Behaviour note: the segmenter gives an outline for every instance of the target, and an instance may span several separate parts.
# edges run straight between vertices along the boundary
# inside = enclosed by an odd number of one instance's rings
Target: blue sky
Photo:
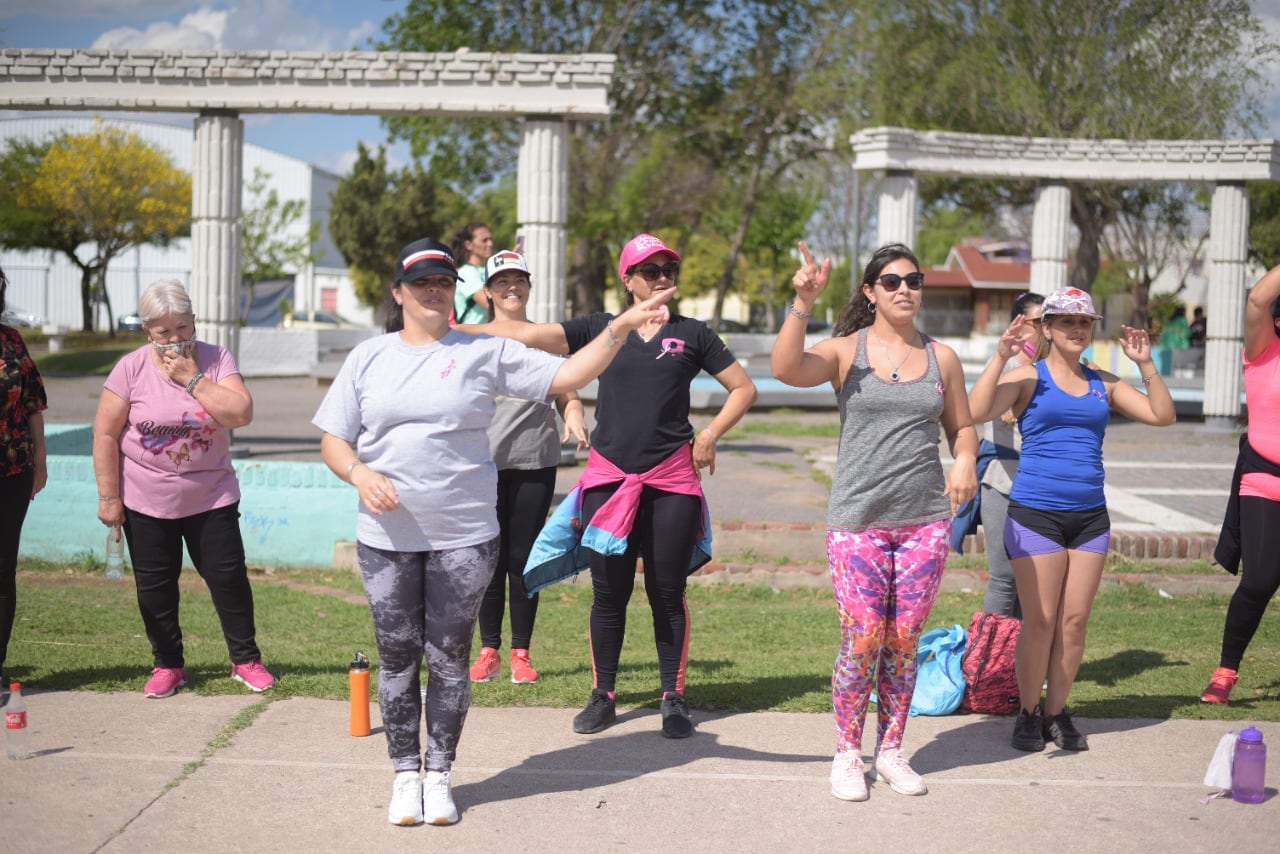
[[[0,43],[3,47],[280,49],[341,50],[370,47],[386,18],[403,10],[408,0],[237,0],[233,2],[174,0],[28,0],[32,5],[10,0],[0,3]],[[358,141],[372,147],[385,142],[385,133],[375,117],[345,117],[314,115],[246,115],[246,140],[344,174],[354,160]],[[1280,65],[1268,69],[1272,84],[1266,100],[1268,126],[1261,135],[1280,139]],[[1253,7],[1275,38],[1280,41],[1280,0],[1254,0]],[[389,148],[389,160],[400,166],[410,159],[407,147],[401,144]],[[164,114],[150,114],[149,120],[164,120]]]
[[[29,5],[0,1],[0,43],[3,47],[274,49],[313,50],[368,49],[379,35],[386,18],[403,10],[408,0],[238,0],[234,2],[189,2],[185,0],[37,0]],[[348,117],[317,115],[254,115],[245,115],[245,140],[343,174],[353,164],[358,141],[373,147],[387,139],[377,117]],[[389,159],[399,166],[409,161],[407,145],[391,145]],[[141,117],[151,121],[175,121],[160,112]]]

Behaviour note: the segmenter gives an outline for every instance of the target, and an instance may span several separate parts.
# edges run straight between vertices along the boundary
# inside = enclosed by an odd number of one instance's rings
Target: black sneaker
[[[581,734],[589,734],[601,731],[613,723],[616,718],[616,709],[615,702],[606,690],[594,689],[589,702],[582,712],[575,716],[573,722],[573,732]]]
[[[1044,717],[1042,731],[1044,740],[1052,740],[1057,747],[1063,750],[1076,751],[1084,751],[1089,749],[1086,737],[1076,729],[1068,713],[1064,710],[1059,715]]]
[[[694,730],[688,705],[681,693],[669,692],[664,695],[660,708],[662,721],[662,736],[669,738],[686,738],[692,735]]]
[[[1014,748],[1022,751],[1035,752],[1043,751],[1045,747],[1044,724],[1041,712],[1039,704],[1032,712],[1022,708],[1016,720],[1011,743]]]

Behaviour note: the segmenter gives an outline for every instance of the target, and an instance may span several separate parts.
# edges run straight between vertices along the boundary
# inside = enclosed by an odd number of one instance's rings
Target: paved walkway
[[[877,850],[972,852],[1009,851],[1274,851],[1280,826],[1279,759],[1270,751],[1268,801],[1254,806],[1219,799],[1202,805],[1204,771],[1226,726],[1223,722],[1077,719],[1092,748],[1084,753],[1019,754],[1008,746],[1011,719],[968,715],[913,719],[906,747],[931,788],[926,797],[904,797],[874,783],[868,803],[845,803],[830,796],[827,781],[834,734],[830,715],[767,713],[712,715],[694,710],[697,733],[686,741],[663,740],[654,709],[623,711],[616,726],[592,737],[571,733],[572,710],[526,708],[472,709],[452,775],[461,821],[452,827],[390,827],[385,818],[392,780],[375,703],[373,736],[353,739],[346,732],[346,703],[296,698],[204,697],[185,691],[165,701],[145,700],[140,694],[35,693],[29,700],[33,759],[0,765],[0,802],[7,852],[258,851],[587,851],[591,850],[747,852]]]

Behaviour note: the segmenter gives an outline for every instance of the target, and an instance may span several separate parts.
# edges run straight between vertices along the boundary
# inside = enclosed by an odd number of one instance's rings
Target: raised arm
[[[485,334],[513,339],[519,341],[527,346],[560,355],[567,355],[569,351],[568,342],[563,326],[559,322],[529,323],[518,321],[494,321],[483,324],[460,324],[454,327],[456,330],[471,334]]]
[[[1277,334],[1271,312],[1271,305],[1280,295],[1280,265],[1272,268],[1250,289],[1246,304],[1245,317],[1244,356],[1251,361],[1255,359],[1265,351]]]
[[[1021,328],[1026,318],[1020,314],[1011,323],[999,340],[996,351],[970,390],[967,403],[973,423],[984,423],[992,420],[1014,407],[1022,395],[1026,368],[1006,373],[1005,366],[1021,346]]]
[[[669,315],[666,303],[677,294],[676,287],[658,291],[644,301],[634,304],[626,311],[612,319],[604,330],[585,346],[569,357],[557,371],[551,385],[550,394],[555,395],[568,391],[576,391],[594,379],[607,368],[631,331],[638,329],[650,320]],[[542,326],[553,325],[560,330],[560,337],[564,338],[563,328],[556,324],[526,324],[512,323],[513,326]],[[498,324],[485,324],[492,327]]]
[[[796,295],[784,318],[771,353],[771,371],[775,378],[789,385],[800,387],[815,387],[825,382],[836,383],[839,378],[839,362],[836,348],[820,344],[807,350],[803,347],[808,320],[818,297],[827,285],[831,268],[831,259],[827,258],[820,266],[814,260],[806,244],[802,240],[798,244],[803,260],[802,266],[792,278]]]
[[[1132,420],[1154,426],[1168,426],[1176,421],[1175,407],[1169,390],[1152,361],[1151,346],[1147,331],[1122,325],[1121,349],[1137,366],[1148,392],[1144,395],[1126,382],[1108,377],[1107,383],[1112,407],[1119,413]]]

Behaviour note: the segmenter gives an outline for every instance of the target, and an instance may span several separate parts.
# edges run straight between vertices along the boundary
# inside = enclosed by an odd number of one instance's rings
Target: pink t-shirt
[[[150,343],[124,356],[107,377],[105,388],[129,403],[128,421],[121,439],[121,501],[130,509],[153,517],[169,519],[182,518],[231,504],[240,499],[239,485],[231,460],[229,431],[216,422],[182,386],[167,377],[152,363]],[[240,372],[231,354],[219,346],[197,341],[195,362],[208,380],[215,382]]]
[[[1244,381],[1248,414],[1248,438],[1251,446],[1267,459],[1280,464],[1280,339],[1273,339],[1269,346],[1254,361],[1244,359]],[[1242,475],[1239,495],[1261,497],[1274,501],[1280,501],[1280,478],[1259,472]]]

